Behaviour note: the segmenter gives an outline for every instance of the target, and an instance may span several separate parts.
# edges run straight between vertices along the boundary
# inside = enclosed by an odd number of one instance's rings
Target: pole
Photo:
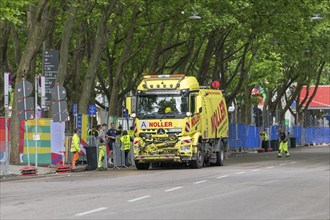
[[[62,122],[60,122],[60,130],[61,128],[60,132],[61,136],[60,134],[61,138],[61,144],[62,148],[61,146],[62,150],[62,165],[66,164],[64,162],[65,159],[64,154],[65,150],[64,143],[63,134],[62,129],[63,131],[62,126],[63,125]],[[64,124],[65,126],[65,123]]]
[[[29,149],[28,136],[27,121],[26,119],[25,121],[25,135],[27,143],[27,153],[28,163],[28,167],[30,167],[30,158]]]
[[[25,134],[27,135],[25,135],[27,143],[28,164],[29,167],[30,165],[30,157],[29,146],[28,135],[27,120],[25,120]],[[23,94],[24,106],[26,106],[25,89],[25,80],[23,77]],[[25,119],[27,119],[27,114],[25,110]]]
[[[38,78],[39,77],[35,76],[35,139],[34,137],[35,145],[35,166],[37,169],[38,163],[38,140],[39,138],[37,137],[38,133],[38,110],[37,108],[38,104],[37,100],[38,102]]]
[[[4,73],[4,98],[5,116],[5,136],[6,134],[5,141],[6,152],[5,161],[5,171],[6,173],[9,169],[8,170],[10,155],[9,150],[9,146],[8,125],[8,116],[9,98],[9,73]]]
[[[7,117],[8,111],[8,107],[6,107],[5,110],[5,131],[6,135],[5,139],[6,143],[6,152],[5,165],[5,169],[6,173],[9,169],[8,170],[9,164],[10,155],[9,152],[9,145],[8,138],[9,140],[8,133],[9,133],[8,130],[8,115]]]

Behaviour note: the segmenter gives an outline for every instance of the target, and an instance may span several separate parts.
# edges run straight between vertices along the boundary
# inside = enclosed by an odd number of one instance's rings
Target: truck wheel
[[[199,169],[203,167],[204,161],[204,156],[200,146],[202,144],[198,144],[198,148],[196,158],[196,160],[192,160],[191,163],[191,168]]]
[[[224,164],[224,147],[222,142],[220,140],[220,149],[217,153],[216,151],[216,164],[214,165],[219,166],[223,166]]]
[[[135,165],[138,170],[148,170],[150,166],[150,163],[140,163],[137,161],[135,161]]]

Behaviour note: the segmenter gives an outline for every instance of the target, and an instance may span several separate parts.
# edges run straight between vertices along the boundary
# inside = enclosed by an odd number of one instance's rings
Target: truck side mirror
[[[199,113],[202,113],[202,107],[199,108]]]

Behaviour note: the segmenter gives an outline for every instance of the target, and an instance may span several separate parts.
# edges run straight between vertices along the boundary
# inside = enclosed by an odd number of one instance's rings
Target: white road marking
[[[81,213],[75,214],[75,216],[81,216],[93,213],[107,209],[109,208],[106,207],[100,207],[102,208],[95,209]]]
[[[169,189],[165,190],[165,192],[169,192],[179,189],[184,188],[180,186],[181,187],[176,187]]]
[[[295,161],[291,161],[293,162],[290,162],[290,164],[294,164],[298,162]]]
[[[261,169],[253,169],[255,170],[250,170],[253,172],[259,171]]]
[[[273,166],[268,166],[270,167],[266,167],[266,169],[270,169],[275,167]]]
[[[223,178],[228,177],[228,175],[225,175],[217,177],[219,179]]]
[[[285,163],[281,164],[278,164],[281,166],[288,165]]]
[[[147,198],[152,197],[149,195],[145,195],[147,196],[140,197],[133,199],[127,201],[129,202],[133,202]]]
[[[247,172],[242,171],[244,172],[238,172],[235,174],[243,174]]]
[[[204,180],[200,181],[194,182],[194,184],[199,184],[209,181],[207,180]]]

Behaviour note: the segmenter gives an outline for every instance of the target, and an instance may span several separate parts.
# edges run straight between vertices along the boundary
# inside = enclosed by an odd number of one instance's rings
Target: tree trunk
[[[10,32],[10,28],[8,24],[2,21],[1,23],[0,21],[0,30],[2,34],[0,36],[0,112],[4,112],[4,107],[3,103],[4,97],[4,92],[3,83],[2,83],[4,80],[4,72],[10,71],[8,69],[7,61],[8,63],[7,57],[7,53],[8,41]]]
[[[49,30],[50,22],[53,18],[54,10],[51,10],[51,13],[47,13],[48,16],[44,16],[49,6],[47,0],[40,0],[36,8],[35,13],[31,27],[28,37],[27,43],[25,47],[23,55],[19,64],[18,69],[16,74],[15,87],[16,88],[19,82],[24,78],[27,78],[30,68],[31,63],[36,54],[39,49]],[[14,101],[12,110],[11,127],[10,133],[11,139],[11,143],[10,162],[13,164],[20,164],[19,153],[19,136],[20,124],[18,117],[17,106],[16,101],[18,94],[16,89],[15,90],[14,97]]]
[[[79,112],[85,114],[87,114],[88,110],[88,105],[91,97],[92,89],[94,89],[94,82],[96,74],[96,71],[98,71],[98,64],[101,58],[101,55],[107,41],[108,34],[107,31],[107,22],[109,17],[113,11],[114,6],[116,5],[117,1],[111,1],[105,9],[100,22],[97,30],[95,39],[92,53],[91,58],[89,62],[87,73],[85,77],[85,78],[79,103]]]
[[[121,106],[121,103],[117,102],[119,101],[118,93],[119,94],[120,79],[122,79],[123,66],[129,59],[130,52],[131,48],[131,45],[133,41],[133,37],[135,32],[137,17],[139,13],[137,5],[135,5],[131,21],[131,25],[129,29],[128,34],[125,40],[125,43],[124,48],[120,57],[120,61],[119,62],[115,73],[113,86],[111,92],[109,107],[109,115],[112,116],[118,115],[117,114]]]
[[[67,19],[63,27],[62,38],[60,52],[60,60],[58,69],[57,82],[62,85],[63,85],[67,72],[68,56],[69,45],[73,27],[75,14],[76,14],[77,8],[73,5],[71,5],[69,10],[68,13],[69,14]]]

